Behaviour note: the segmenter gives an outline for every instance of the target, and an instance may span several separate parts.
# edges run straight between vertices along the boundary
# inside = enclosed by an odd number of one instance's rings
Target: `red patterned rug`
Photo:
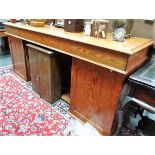
[[[63,136],[64,135],[78,135],[78,133],[75,133],[76,129],[78,126],[73,118],[67,113],[69,110],[69,105],[61,99],[52,104],[52,105],[42,99],[32,90],[32,86],[31,82],[26,82],[15,76],[12,71],[13,71],[12,66],[8,66],[6,67],[0,67],[0,136],[11,135],[23,136],[28,135],[26,136],[35,135],[46,136],[59,135]],[[122,136],[136,136],[137,134],[133,131],[125,127],[123,127],[120,134]]]
[[[60,135],[64,135],[64,131],[66,128],[68,124],[69,120],[62,114],[58,112],[58,111],[45,101],[40,98],[37,94],[30,90],[21,83],[20,80],[16,79],[13,74],[1,74],[0,79],[0,136],[9,135],[16,135],[20,136],[29,135],[39,135],[43,136]]]

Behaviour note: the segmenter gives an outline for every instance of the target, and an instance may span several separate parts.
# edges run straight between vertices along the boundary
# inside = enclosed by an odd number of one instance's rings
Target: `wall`
[[[136,36],[142,37],[149,38],[153,39],[155,43],[155,23],[154,21],[153,25],[148,24],[144,23],[144,20],[134,20],[134,23],[132,31],[133,35]]]
[[[154,44],[155,42],[155,22],[152,24],[154,25],[146,24],[143,19],[136,19],[135,18],[134,23],[132,30],[132,35],[135,36],[139,37],[150,38],[154,40]],[[114,20],[109,20],[110,22],[109,21],[108,31],[111,32],[112,30],[112,26],[111,28],[112,22]]]

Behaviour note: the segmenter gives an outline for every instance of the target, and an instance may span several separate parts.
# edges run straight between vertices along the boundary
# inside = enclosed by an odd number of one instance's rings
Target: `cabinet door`
[[[60,80],[59,69],[56,64],[56,60],[54,54],[55,53],[48,54],[42,53],[44,52],[39,52],[38,62],[40,77],[40,96],[46,100],[50,102],[53,102],[59,98],[60,98],[61,94],[61,90],[60,85],[61,85]]]
[[[25,53],[22,40],[14,37],[9,36],[8,38],[9,40],[10,49],[12,57],[13,66],[15,73],[16,73],[23,79],[27,81],[28,80],[27,76],[26,65],[25,57],[26,53]]]
[[[30,48],[28,49],[29,57],[29,61],[30,67],[31,77],[33,90],[38,94],[40,94],[40,81],[39,83],[40,79],[39,67],[38,64],[39,66],[38,61],[38,51],[34,49]]]
[[[110,135],[114,117],[123,83],[124,77],[123,75],[115,72],[112,72],[109,70],[93,64],[74,58],[73,59],[72,67],[71,98],[71,112],[84,121],[88,121],[94,125],[102,134],[106,135]]]

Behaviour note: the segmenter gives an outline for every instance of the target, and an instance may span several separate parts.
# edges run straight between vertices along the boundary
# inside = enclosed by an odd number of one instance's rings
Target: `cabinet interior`
[[[72,57],[70,56],[59,53],[56,52],[56,53],[58,56],[58,61],[60,66],[61,82],[61,98],[66,101],[66,102],[70,104],[70,95],[71,79],[71,71],[72,61]]]

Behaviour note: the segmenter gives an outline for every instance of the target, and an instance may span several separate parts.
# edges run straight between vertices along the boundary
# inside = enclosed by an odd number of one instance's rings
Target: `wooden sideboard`
[[[0,37],[6,37],[7,35],[5,33],[5,29],[0,29]]]
[[[72,57],[71,77],[70,100],[70,109],[71,113],[82,120],[86,122],[90,122],[101,134],[106,135],[110,135],[111,133],[113,123],[115,114],[123,85],[125,78],[143,64],[147,58],[149,46],[153,44],[153,41],[149,39],[133,37],[122,42],[112,41],[112,37],[111,34],[108,34],[106,39],[101,39],[88,36],[85,36],[84,33],[73,33],[65,32],[63,29],[47,26],[39,28],[33,27],[28,25],[24,25],[20,23],[5,23],[6,34],[15,38],[22,40],[54,50],[58,52]]]

